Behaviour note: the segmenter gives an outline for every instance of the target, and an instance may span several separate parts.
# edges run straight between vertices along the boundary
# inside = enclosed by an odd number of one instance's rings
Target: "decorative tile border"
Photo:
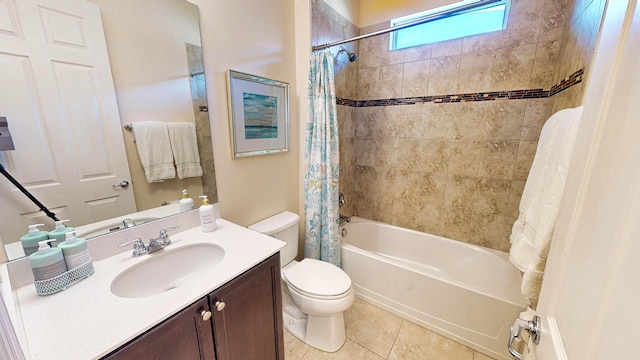
[[[354,107],[363,107],[384,106],[407,105],[432,102],[435,103],[452,103],[476,101],[490,101],[500,99],[507,99],[511,100],[520,99],[547,98],[557,94],[569,88],[582,82],[584,68],[577,71],[554,86],[550,90],[538,89],[528,89],[490,92],[444,95],[412,97],[369,100],[356,100],[341,98],[336,99],[337,105],[344,105]]]

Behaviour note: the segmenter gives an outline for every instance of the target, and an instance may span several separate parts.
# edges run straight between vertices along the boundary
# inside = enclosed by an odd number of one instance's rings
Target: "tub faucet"
[[[340,222],[344,221],[345,222],[349,223],[351,222],[351,218],[340,214],[339,216],[340,218]]]

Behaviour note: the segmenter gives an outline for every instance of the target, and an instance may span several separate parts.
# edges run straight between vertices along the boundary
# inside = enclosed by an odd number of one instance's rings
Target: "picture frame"
[[[228,95],[230,118],[230,128],[232,144],[232,152],[233,158],[238,158],[287,152],[289,151],[289,84],[284,82],[244,73],[228,69]]]

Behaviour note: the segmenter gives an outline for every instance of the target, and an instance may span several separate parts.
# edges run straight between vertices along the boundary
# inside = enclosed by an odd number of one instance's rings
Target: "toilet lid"
[[[326,296],[339,295],[347,292],[351,287],[351,280],[347,274],[340,268],[332,264],[323,261],[312,259],[303,259],[300,263],[284,272],[284,276],[289,284],[302,292],[318,296]]]

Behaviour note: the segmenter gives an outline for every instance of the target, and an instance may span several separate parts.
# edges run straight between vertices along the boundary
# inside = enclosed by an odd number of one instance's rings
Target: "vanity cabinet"
[[[280,258],[278,253],[270,258],[211,293],[209,297],[214,320],[212,324],[217,360],[259,359],[264,360],[284,360],[283,323],[280,272]]]
[[[126,345],[103,359],[114,360],[149,359],[188,359],[215,360],[215,353],[211,321],[206,315],[210,315],[208,299],[205,297],[176,314]]]
[[[184,359],[221,360],[255,359],[266,360],[284,360],[284,348],[280,269],[280,257],[277,253],[214,291],[119,349],[103,358],[104,360],[137,359],[170,360]]]

